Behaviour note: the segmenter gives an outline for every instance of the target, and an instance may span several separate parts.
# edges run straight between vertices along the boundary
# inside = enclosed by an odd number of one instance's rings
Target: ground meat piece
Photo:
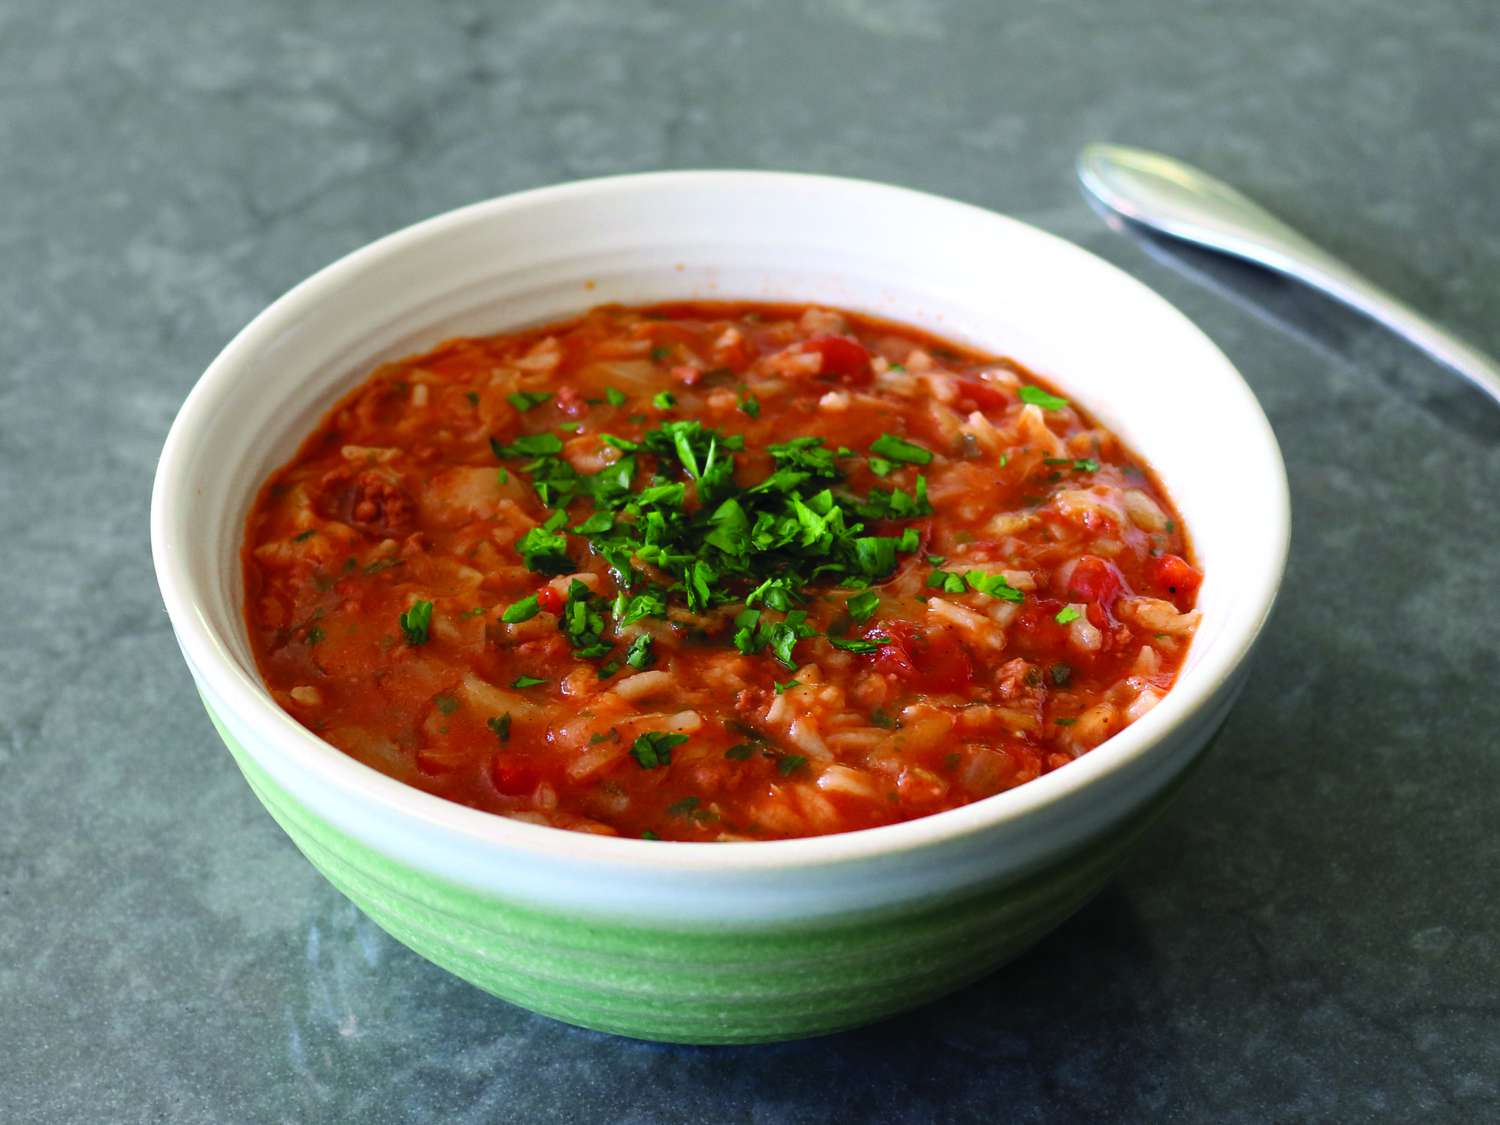
[[[402,486],[399,475],[387,469],[356,469],[346,466],[330,471],[319,482],[315,508],[326,518],[338,520],[372,536],[383,539],[403,536],[414,527],[415,508],[411,497]]]

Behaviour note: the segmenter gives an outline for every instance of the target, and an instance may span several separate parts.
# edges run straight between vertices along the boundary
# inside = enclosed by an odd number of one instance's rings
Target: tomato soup
[[[573,321],[484,338],[457,339],[375,371],[329,413],[295,458],[266,482],[249,516],[243,557],[247,621],[260,672],[277,701],[307,727],[349,755],[399,780],[467,806],[556,828],[675,841],[763,840],[857,830],[920,817],[977,801],[1067,765],[1151,709],[1170,688],[1194,632],[1199,578],[1180,519],[1146,465],[1081,409],[1015,361],[985,355],[907,327],[830,309],[743,302],[598,308]]]

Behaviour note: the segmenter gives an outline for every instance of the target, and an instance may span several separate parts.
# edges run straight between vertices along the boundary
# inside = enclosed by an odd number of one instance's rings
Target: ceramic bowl
[[[155,481],[150,530],[158,579],[181,649],[211,718],[257,796],[318,870],[393,936],[437,964],[503,999],[571,1023],[640,1038],[699,1043],[767,1041],[834,1032],[921,1004],[985,974],[1035,943],[1098,890],[1210,740],[1235,700],[1282,575],[1290,528],[1285,470],[1266,418],[1234,367],[1191,322],[1138,282],[1065,241],[989,211],[895,187],[802,175],[694,171],[583,181],[495,199],[427,220],[348,255],[279,298],[225,348],[194,387],[169,433]],[[916,821],[843,835],[745,844],[666,843],[571,833],[486,815],[399,784],[324,743],[279,708],[257,678],[241,610],[239,539],[256,489],[338,397],[380,362],[422,350],[447,336],[503,331],[609,303],[690,298],[819,302],[888,317],[1018,358],[1088,407],[1156,468],[1190,529],[1203,570],[1202,622],[1177,685],[1158,707],[1085,757],[1009,792]]]

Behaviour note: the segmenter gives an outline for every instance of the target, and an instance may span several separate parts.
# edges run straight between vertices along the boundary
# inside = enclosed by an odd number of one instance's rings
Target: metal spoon
[[[1319,289],[1390,328],[1500,402],[1500,365],[1361,275],[1302,236],[1230,186],[1185,163],[1144,149],[1094,143],[1082,149],[1076,167],[1085,190],[1110,210],[1131,221],[1182,239],[1253,262]]]

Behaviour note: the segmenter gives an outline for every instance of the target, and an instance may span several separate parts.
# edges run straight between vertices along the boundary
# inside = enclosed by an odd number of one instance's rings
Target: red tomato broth
[[[458,339],[379,369],[335,407],[294,458],[264,485],[248,519],[243,558],[247,620],[260,673],[279,702],[305,726],[352,756],[404,782],[465,805],[561,828],[678,840],[766,839],[855,830],[924,816],[990,796],[1066,764],[1144,713],[1171,687],[1191,639],[1198,581],[1185,530],[1148,468],[1076,405],[1055,397],[1025,368],[896,324],[820,308],[743,303],[678,303],[639,309],[604,307],[568,322],[480,339]],[[611,603],[619,583],[593,537],[563,532],[568,566],[556,575],[530,568],[519,546],[550,515],[537,490],[561,464],[589,476],[630,456],[600,435],[633,442],[676,421],[695,421],[745,445],[734,453],[733,489],[760,484],[776,467],[768,446],[805,436],[850,453],[833,459],[840,477],[815,483],[856,499],[897,487],[912,497],[922,476],[932,513],[871,519],[861,536],[907,539],[890,572],[870,578],[879,603],[860,621],[846,607],[863,590],[814,581],[786,606],[804,611],[810,634],[792,644],[793,671],[766,646],[746,653],[733,641],[749,578],[726,578],[725,604],[688,609],[685,590],[664,595],[666,613],[620,625]],[[700,517],[699,481],[669,457],[636,451],[630,491],[683,481],[683,520]],[[931,453],[927,464],[883,458],[869,450],[887,434]],[[556,456],[503,455],[520,438],[556,435]],[[672,573],[636,560],[640,589],[669,587]],[[603,508],[581,495],[566,506],[568,528]],[[619,663],[643,635],[651,638],[643,669]],[[765,606],[748,642],[788,617]]]

